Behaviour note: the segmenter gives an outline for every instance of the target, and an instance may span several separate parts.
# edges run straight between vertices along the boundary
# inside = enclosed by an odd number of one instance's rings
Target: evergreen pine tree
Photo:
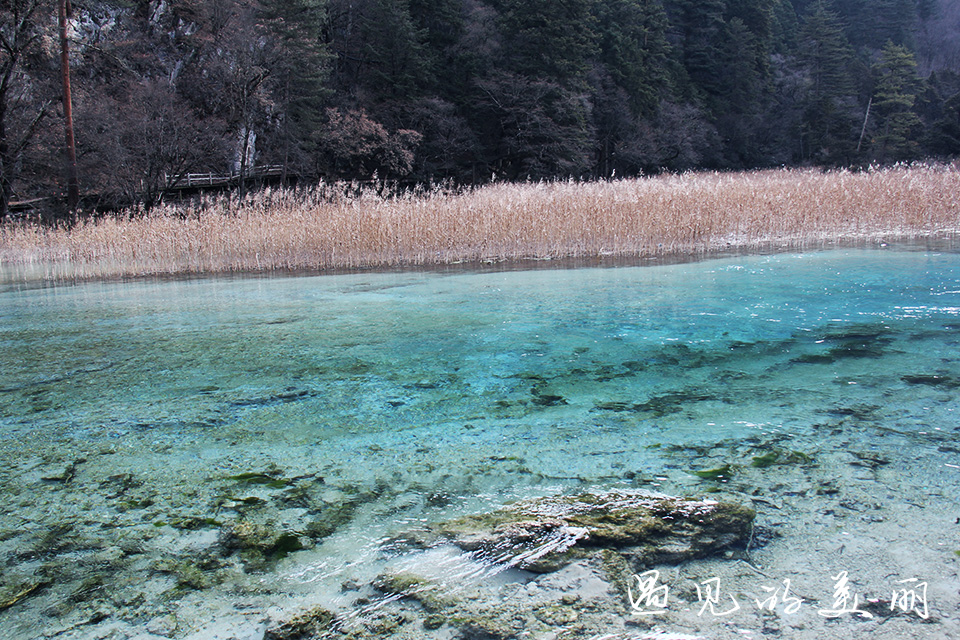
[[[960,75],[949,71],[942,71],[931,75],[927,81],[926,114],[921,113],[921,119],[930,124],[923,146],[927,152],[943,157],[960,156]]]
[[[500,11],[502,33],[504,38],[503,61],[509,70],[531,79],[550,80],[571,88],[582,88],[592,60],[596,52],[596,40],[594,20],[591,10],[594,0],[497,0],[493,4]]]
[[[849,158],[855,144],[855,89],[850,69],[853,53],[845,37],[838,16],[831,11],[827,2],[821,0],[814,5],[799,34],[799,59],[806,71],[809,84],[806,97],[803,101],[803,111],[801,128],[802,158],[821,163],[835,163]]]
[[[423,82],[431,92],[447,95],[458,92],[462,95],[461,87],[468,75],[466,66],[458,50],[465,26],[461,0],[409,0],[409,12],[415,28],[421,37],[425,62],[425,76]]]
[[[904,46],[894,44],[891,40],[884,48],[875,69],[878,76],[874,98],[874,104],[879,123],[879,130],[874,142],[875,155],[880,161],[913,159],[919,155],[920,149],[917,141],[922,122],[914,110],[920,81],[916,74],[916,62],[911,51]]]
[[[599,60],[616,84],[626,92],[631,108],[636,115],[649,116],[653,114],[670,81],[668,74],[669,46],[666,38],[667,18],[661,4],[655,0],[609,0],[595,4],[599,39]]]
[[[429,59],[423,43],[425,35],[416,25],[411,15],[408,0],[372,0],[370,5],[362,15],[361,27],[364,40],[362,55],[368,65],[365,89],[382,100],[405,101],[418,96],[429,81]]]
[[[261,0],[260,19],[273,37],[276,45],[272,61],[271,89],[281,115],[276,131],[277,143],[273,151],[280,157],[273,158],[293,173],[308,173],[323,122],[324,105],[330,93],[326,86],[329,74],[330,53],[322,41],[326,14],[326,0]]]
[[[771,53],[783,56],[795,50],[797,34],[799,30],[798,10],[790,0],[778,0],[773,4],[771,26],[773,48]]]
[[[726,0],[668,0],[664,3],[669,15],[672,28],[678,40],[680,61],[689,80],[694,94],[702,98],[718,94],[723,90],[719,76],[721,61],[720,49],[723,39],[724,14],[727,6]]]

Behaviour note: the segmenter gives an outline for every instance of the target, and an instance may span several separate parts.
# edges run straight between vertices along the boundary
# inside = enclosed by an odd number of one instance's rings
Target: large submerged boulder
[[[405,539],[425,547],[448,542],[483,559],[536,572],[552,572],[577,559],[603,549],[614,549],[638,568],[662,562],[675,562],[704,556],[748,539],[756,513],[753,509],[733,503],[679,498],[627,490],[541,498],[517,502],[494,512],[464,517],[440,523]]]

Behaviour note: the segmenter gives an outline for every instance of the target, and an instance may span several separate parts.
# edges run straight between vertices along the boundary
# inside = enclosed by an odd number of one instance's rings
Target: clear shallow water
[[[448,272],[95,283],[40,289],[7,284],[0,291],[0,448],[5,498],[0,547],[7,557],[7,593],[43,578],[36,594],[5,610],[21,637],[77,637],[112,620],[134,624],[174,610],[182,619],[177,638],[202,630],[218,599],[252,598],[250,607],[274,606],[281,591],[295,603],[318,601],[345,611],[357,607],[343,582],[367,585],[388,561],[381,552],[382,540],[415,524],[494,508],[512,499],[592,487],[638,486],[682,494],[725,493],[775,500],[807,492],[810,501],[766,520],[772,529],[808,519],[839,532],[817,488],[855,470],[861,498],[881,490],[898,502],[923,500],[937,527],[952,521],[960,482],[957,395],[960,381],[960,254],[874,250],[727,258],[679,265],[480,273]],[[223,529],[240,520],[309,535],[308,549],[262,562],[222,548]],[[954,548],[934,548],[921,566],[942,572],[927,576],[945,609],[956,615]],[[749,464],[771,448],[802,452],[815,461],[812,472],[777,466],[770,474]],[[906,553],[913,535],[879,528],[864,536],[887,544],[882,561],[865,545],[862,559],[883,575],[892,549]],[[725,464],[744,467],[733,481],[710,483],[688,472]],[[239,477],[254,472],[279,480],[271,486]],[[885,522],[920,523],[897,510]],[[80,598],[84,582],[99,577],[97,590]],[[884,460],[861,466],[850,451]],[[206,578],[183,578],[191,562]],[[89,623],[91,606],[106,617]]]

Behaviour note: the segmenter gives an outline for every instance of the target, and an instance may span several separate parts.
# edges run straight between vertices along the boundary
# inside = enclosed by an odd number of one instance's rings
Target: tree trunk
[[[247,157],[249,146],[249,141],[250,133],[244,124],[243,131],[243,142],[241,146],[241,152],[239,172],[238,195],[239,201],[242,203],[246,193],[246,186],[245,182],[247,167]]]
[[[862,144],[865,134],[872,104],[872,95],[868,102],[868,103],[863,124],[858,143],[857,148],[857,154],[861,151]]]
[[[71,10],[68,0],[59,0],[59,29],[61,45],[61,64],[63,91],[63,106],[65,125],[67,194],[67,205],[70,212],[75,213],[79,203],[79,190],[75,143],[73,123],[69,65],[69,47],[67,37],[67,19]]]
[[[0,223],[6,220],[8,213],[8,205],[12,190],[10,171],[12,171],[9,160],[9,144],[7,140],[5,122],[6,117],[5,110],[5,98],[0,96]]]

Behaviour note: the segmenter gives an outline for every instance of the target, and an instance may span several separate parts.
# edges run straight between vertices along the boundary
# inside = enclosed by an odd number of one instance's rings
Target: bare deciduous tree
[[[121,204],[140,202],[148,209],[160,202],[168,183],[175,184],[188,172],[204,171],[213,166],[223,166],[227,154],[223,133],[224,123],[215,119],[200,117],[178,96],[169,80],[135,82],[123,93],[114,98],[102,96],[85,96],[80,124],[96,142],[85,142],[81,157],[82,165],[103,192],[113,190]]]
[[[399,130],[392,134],[381,124],[373,120],[362,110],[342,112],[336,108],[327,109],[327,122],[322,132],[323,163],[322,172],[337,177],[365,176],[370,178],[375,174],[384,177],[406,175],[412,170],[415,150],[421,139],[421,134],[412,130]]]
[[[22,155],[38,131],[42,121],[49,112],[50,100],[40,95],[37,84],[27,77],[23,69],[24,59],[34,53],[42,33],[38,18],[43,12],[43,0],[4,0],[0,5],[0,221],[5,219]]]

